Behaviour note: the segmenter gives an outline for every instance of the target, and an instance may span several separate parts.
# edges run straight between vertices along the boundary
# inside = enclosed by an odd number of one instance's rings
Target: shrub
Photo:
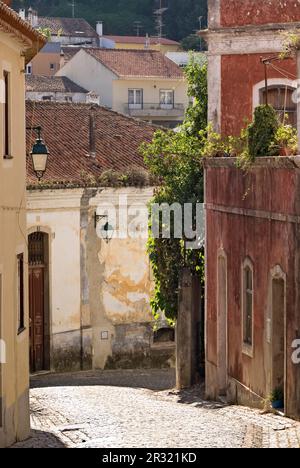
[[[253,123],[248,126],[248,134],[249,154],[251,159],[258,157],[269,156],[274,155],[274,149],[272,153],[272,144],[274,141],[276,133],[279,127],[278,117],[275,110],[272,106],[267,105],[263,105],[256,108],[255,110]]]
[[[277,154],[282,153],[283,150],[286,150],[287,155],[296,155],[298,151],[298,145],[297,130],[290,125],[280,125],[275,135],[274,141],[271,146],[271,150],[277,151]]]

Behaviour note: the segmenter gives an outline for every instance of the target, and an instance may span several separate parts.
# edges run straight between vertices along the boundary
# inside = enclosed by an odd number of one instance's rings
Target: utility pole
[[[156,38],[157,37],[160,43],[163,36],[163,30],[164,26],[163,17],[164,13],[169,9],[163,7],[163,0],[160,0],[159,5],[159,9],[154,10],[156,28],[157,34]]]
[[[76,2],[75,0],[72,0],[72,3],[68,4],[72,7],[72,18],[75,18],[75,14]]]

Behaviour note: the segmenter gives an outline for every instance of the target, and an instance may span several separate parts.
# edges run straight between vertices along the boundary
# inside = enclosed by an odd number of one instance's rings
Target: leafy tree
[[[186,70],[186,74],[189,86],[189,95],[193,97],[193,103],[187,111],[184,123],[178,131],[156,131],[152,143],[143,145],[142,150],[147,165],[150,171],[155,177],[160,179],[161,184],[157,189],[152,202],[160,204],[165,203],[171,205],[176,202],[182,204],[191,203],[194,209],[193,222],[193,228],[195,228],[196,220],[196,205],[203,202],[203,171],[201,161],[201,156],[205,139],[207,123],[207,67],[200,64],[193,58]],[[175,320],[178,312],[178,291],[180,270],[187,265],[194,274],[198,275],[203,281],[204,273],[204,253],[202,248],[195,250],[185,250],[185,239],[176,239],[173,234],[170,239],[156,238],[150,237],[148,248],[155,279],[155,290],[151,304],[154,315],[158,316],[159,312],[163,311],[168,319]],[[172,225],[171,233],[174,233]]]

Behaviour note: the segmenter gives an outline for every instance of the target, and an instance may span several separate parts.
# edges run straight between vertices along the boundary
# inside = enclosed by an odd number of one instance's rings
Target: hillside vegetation
[[[153,12],[159,5],[159,0],[75,0],[76,5],[75,12],[75,17],[83,17],[94,26],[97,20],[102,20],[104,23],[104,32],[107,34],[131,35],[136,34],[135,22],[139,20],[142,24],[141,34],[155,34],[155,25]],[[199,29],[199,16],[203,16],[202,25],[206,23],[207,0],[162,0],[163,6],[168,8],[164,15],[164,34],[172,39],[180,41],[193,33]],[[72,0],[13,0],[13,7],[16,9],[31,6],[37,10],[41,16],[72,17]]]

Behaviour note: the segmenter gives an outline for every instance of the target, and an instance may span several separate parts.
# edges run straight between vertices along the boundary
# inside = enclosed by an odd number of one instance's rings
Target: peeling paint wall
[[[80,219],[81,213],[80,204],[83,190],[76,190],[33,191],[28,194],[28,213],[27,218],[29,231],[32,232],[38,229],[49,234],[49,276],[50,282],[49,286],[50,306],[50,341],[51,353],[50,358],[51,368],[58,371],[71,370],[79,370],[81,366],[81,291],[80,270],[81,266],[80,245]]]
[[[292,343],[299,335],[300,328],[299,311],[300,288],[299,263],[300,232],[299,227],[299,190],[300,184],[299,157],[295,165],[287,158],[260,158],[259,162],[246,173],[236,167],[236,161],[220,159],[213,164],[208,163],[206,170],[207,242],[206,250],[207,258],[206,287],[206,329],[207,345],[206,380],[208,397],[217,398],[219,388],[218,359],[218,252],[222,251],[227,257],[227,299],[228,393],[236,402],[256,404],[255,395],[265,398],[272,392],[272,345],[269,335],[272,325],[272,316],[270,292],[272,273],[277,266],[286,276],[286,393],[287,405],[285,409],[288,415],[300,419],[299,385],[300,379],[300,366],[292,363]],[[254,272],[253,292],[254,342],[253,357],[243,353],[242,290],[242,265],[246,258],[252,259]],[[285,327],[284,310],[282,310],[281,327]]]
[[[147,238],[135,238],[113,239],[107,243],[96,234],[94,215],[101,204],[111,203],[118,206],[120,196],[123,201],[127,196],[128,206],[146,207],[153,193],[153,188],[98,189],[45,190],[29,192],[28,211],[28,226],[31,232],[38,228],[50,235],[50,302],[51,368],[58,371],[94,368],[169,366],[168,361],[174,354],[174,347],[153,346],[153,319],[150,307],[150,298],[153,286],[150,265],[146,247]]]
[[[300,22],[300,0],[270,0],[266,1],[256,0],[209,0],[209,30],[204,34],[207,40],[209,52],[208,57],[209,79],[208,83],[209,95],[208,109],[209,119],[213,124],[214,128],[226,135],[239,135],[241,130],[252,117],[254,109],[260,103],[259,96],[265,85],[265,71],[260,59],[278,55],[282,51],[284,39],[282,29],[294,31],[293,23]],[[270,86],[285,86],[296,89],[296,64],[294,58],[275,63],[268,67],[268,78]]]
[[[300,0],[221,0],[221,25],[224,27],[232,27],[253,24],[257,25],[271,23],[276,23],[295,22],[300,21]]]
[[[90,284],[89,291],[91,316],[93,329],[94,367],[99,368],[164,366],[175,350],[158,353],[152,350],[153,334],[152,324],[153,320],[150,307],[150,300],[153,284],[149,259],[146,249],[146,239],[113,239],[108,243],[98,238],[91,219],[89,226],[87,253],[87,265]],[[99,204],[111,203],[116,206],[122,200],[120,209],[124,208],[122,204],[127,196],[128,206],[146,207],[153,194],[153,189],[125,188],[127,189],[105,189],[90,201],[92,217]],[[117,209],[117,218],[120,216]]]

